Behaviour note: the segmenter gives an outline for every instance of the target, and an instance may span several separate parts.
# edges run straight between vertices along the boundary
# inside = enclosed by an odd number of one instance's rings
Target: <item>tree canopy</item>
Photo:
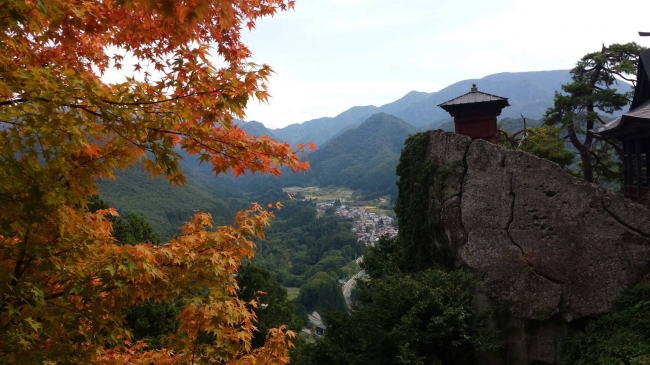
[[[304,171],[309,165],[299,157],[305,146],[292,147],[265,137],[253,137],[236,126],[232,120],[243,117],[248,99],[267,100],[266,81],[272,71],[269,66],[249,63],[251,53],[241,40],[241,28],[253,28],[258,19],[293,7],[293,0],[193,0],[184,2],[131,0],[105,1],[0,1],[0,202],[0,283],[0,355],[3,363],[38,363],[61,360],[80,363],[139,362],[173,363],[228,362],[236,363],[287,362],[288,331],[270,328],[265,347],[251,350],[256,302],[238,299],[235,274],[242,260],[254,256],[253,236],[261,236],[272,214],[256,204],[236,216],[234,225],[213,228],[210,214],[199,212],[183,227],[181,233],[162,245],[145,242],[121,245],[111,236],[113,209],[89,210],[89,198],[98,193],[97,178],[112,178],[117,170],[140,164],[152,177],[162,175],[175,185],[186,182],[179,165],[180,151],[211,165],[215,175],[227,172],[279,174],[282,166]],[[130,343],[131,333],[125,324],[124,309],[148,302],[172,301],[182,297],[177,334],[166,337],[166,349],[146,349],[144,342]],[[107,81],[107,73],[121,74],[117,81]]]
[[[495,349],[496,345],[493,335],[481,321],[481,317],[475,312],[472,303],[476,291],[477,277],[461,271],[447,271],[439,269],[427,269],[413,272],[411,267],[403,267],[401,258],[386,255],[387,249],[370,248],[365,256],[373,259],[364,265],[371,277],[358,281],[358,297],[350,312],[331,312],[324,317],[327,327],[324,339],[300,348],[295,360],[296,364],[336,364],[345,365],[368,364],[474,364],[478,352]],[[403,242],[395,240],[381,240],[379,246],[404,246]],[[388,266],[391,270],[385,271]]]
[[[302,320],[297,316],[293,314],[293,305],[287,295],[287,290],[271,277],[271,273],[253,264],[248,263],[243,265],[238,272],[237,281],[240,288],[239,297],[244,300],[249,301],[255,299],[260,301],[260,307],[256,308],[255,312],[258,318],[258,330],[260,331],[255,333],[252,344],[255,348],[264,345],[264,340],[269,329],[278,327],[284,324],[295,331],[299,331],[302,327]]]
[[[499,136],[499,143],[506,148],[525,151],[539,157],[547,159],[556,163],[565,169],[572,164],[575,156],[571,150],[567,149],[563,137],[561,139],[562,129],[556,126],[542,125],[538,126],[528,127],[511,134],[504,130],[501,130]]]

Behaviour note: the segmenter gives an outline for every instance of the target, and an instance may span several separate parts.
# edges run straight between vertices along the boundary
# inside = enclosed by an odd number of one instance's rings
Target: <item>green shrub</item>
[[[612,312],[592,321],[584,330],[573,335],[565,345],[561,365],[650,365],[650,282],[639,284],[634,288],[623,293],[614,305]]]

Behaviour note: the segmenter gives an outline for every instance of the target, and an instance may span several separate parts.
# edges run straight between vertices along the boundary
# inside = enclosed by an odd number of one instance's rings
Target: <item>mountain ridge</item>
[[[437,128],[452,117],[436,105],[470,91],[471,86],[475,83],[481,91],[509,98],[511,106],[504,109],[500,118],[519,118],[522,113],[526,118],[541,119],[546,109],[553,105],[553,98],[556,91],[561,91],[561,85],[571,82],[570,70],[549,70],[547,71],[505,72],[488,75],[482,78],[461,80],[435,92],[411,91],[395,101],[377,107],[372,105],[352,107],[334,117],[323,117],[299,123],[295,123],[282,128],[267,130],[281,140],[292,144],[313,142],[318,146],[323,146],[329,141],[343,132],[356,127],[374,114],[381,112],[391,114],[420,129],[424,127]],[[632,87],[621,81],[620,86],[625,92]]]

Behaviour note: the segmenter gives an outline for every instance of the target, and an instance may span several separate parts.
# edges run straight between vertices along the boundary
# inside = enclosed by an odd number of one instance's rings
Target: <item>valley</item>
[[[650,56],[642,14],[650,12],[650,3],[536,2],[216,0],[169,1],[133,0],[10,0],[0,4],[0,254],[0,364],[17,365],[48,364],[413,365],[650,365]]]
[[[136,168],[119,173],[115,181],[105,180],[100,181],[101,197],[117,208],[122,215],[133,213],[141,214],[165,240],[177,233],[181,224],[195,212],[194,207],[211,213],[217,224],[226,224],[233,219],[235,212],[254,202],[263,204],[280,202],[284,207],[271,210],[275,216],[265,231],[265,239],[255,239],[256,255],[249,262],[253,270],[267,273],[267,280],[281,284],[279,298],[285,308],[292,307],[293,319],[284,319],[302,327],[301,341],[314,342],[307,334],[322,333],[335,315],[348,312],[359,299],[359,292],[366,290],[367,278],[409,271],[428,260],[422,253],[409,252],[400,246],[398,219],[393,208],[398,195],[398,165],[405,157],[401,156],[405,141],[422,130],[433,129],[453,131],[454,125],[449,116],[434,110],[437,103],[453,94],[465,91],[463,87],[477,80],[465,80],[435,93],[409,93],[401,99],[381,107],[354,107],[334,118],[324,118],[270,131],[260,122],[238,122],[242,129],[256,136],[266,135],[291,143],[301,143],[311,138],[320,144],[316,150],[306,153],[311,166],[308,172],[294,174],[285,169],[282,177],[259,175],[245,175],[235,178],[228,174],[217,176],[191,156],[184,156],[181,164],[188,177],[187,185],[177,188],[166,185],[164,179],[147,180],[144,173]],[[505,135],[522,133],[523,128],[539,128],[543,125],[541,114],[552,102],[552,89],[566,80],[567,71],[492,75],[478,81],[489,91],[513,96],[510,101],[519,115],[509,112],[499,118],[499,127]],[[404,285],[423,285],[419,280],[430,280],[423,277]],[[469,293],[473,290],[469,281],[461,288]],[[408,229],[425,224],[422,216],[411,220],[423,220]],[[322,321],[313,322],[313,318],[321,318],[318,313],[324,316]],[[569,148],[569,141],[559,143]],[[524,94],[518,87],[528,88]]]
[[[125,216],[129,213],[141,214],[165,240],[173,236],[184,222],[198,209],[211,213],[217,224],[226,224],[232,220],[236,211],[245,208],[252,202],[267,203],[280,202],[285,206],[276,212],[264,240],[256,240],[257,254],[251,262],[270,273],[273,278],[288,290],[288,297],[294,304],[296,313],[307,323],[306,312],[344,310],[350,303],[351,278],[359,273],[359,258],[382,237],[395,238],[399,232],[393,205],[397,197],[396,170],[405,139],[421,130],[440,128],[453,131],[453,121],[435,105],[456,94],[466,92],[470,84],[478,81],[484,90],[511,96],[510,102],[515,106],[500,118],[503,130],[512,133],[522,128],[521,112],[527,117],[529,127],[539,126],[542,111],[552,104],[553,93],[569,75],[567,71],[493,74],[479,80],[464,80],[434,93],[411,92],[400,99],[380,107],[354,107],[333,118],[324,118],[270,131],[260,122],[239,122],[240,127],[255,136],[267,135],[293,144],[312,140],[318,144],[317,150],[306,154],[312,168],[306,173],[293,174],[286,170],[280,178],[262,175],[245,175],[235,178],[227,174],[214,177],[214,173],[191,156],[183,156],[182,167],[188,178],[185,186],[173,188],[162,179],[148,180],[142,171],[133,168],[118,174],[115,180],[101,180],[100,196]],[[343,283],[347,283],[347,291],[344,296]]]

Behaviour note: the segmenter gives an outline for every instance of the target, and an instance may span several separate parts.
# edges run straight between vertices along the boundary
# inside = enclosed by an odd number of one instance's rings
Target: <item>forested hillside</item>
[[[261,194],[277,188],[293,186],[339,186],[359,190],[368,197],[395,194],[395,167],[405,139],[411,134],[417,132],[415,128],[396,117],[382,112],[369,118],[357,127],[343,132],[315,151],[307,154],[310,165],[310,171],[296,174],[286,173],[281,178],[265,175],[245,175],[234,179],[229,176],[220,177],[220,183],[235,189],[240,189],[255,194]],[[211,172],[196,164],[195,170],[198,175],[208,176]]]
[[[143,216],[161,236],[165,241],[177,232],[182,224],[192,217],[198,209],[211,213],[217,225],[222,225],[232,221],[237,211],[249,205],[250,201],[245,198],[242,192],[209,179],[208,171],[194,168],[189,164],[183,164],[189,177],[188,183],[183,186],[173,186],[164,178],[152,178],[139,167],[133,167],[123,171],[117,172],[115,180],[99,180],[98,185],[101,198],[117,209],[124,216],[132,212]]]
[[[388,114],[381,113],[372,116],[357,128],[346,132],[309,156],[312,169],[311,177],[313,182],[321,186],[342,186],[365,191],[371,194],[389,194],[394,186],[396,181],[395,168],[405,139],[412,133],[417,132],[414,128],[398,118]]]

